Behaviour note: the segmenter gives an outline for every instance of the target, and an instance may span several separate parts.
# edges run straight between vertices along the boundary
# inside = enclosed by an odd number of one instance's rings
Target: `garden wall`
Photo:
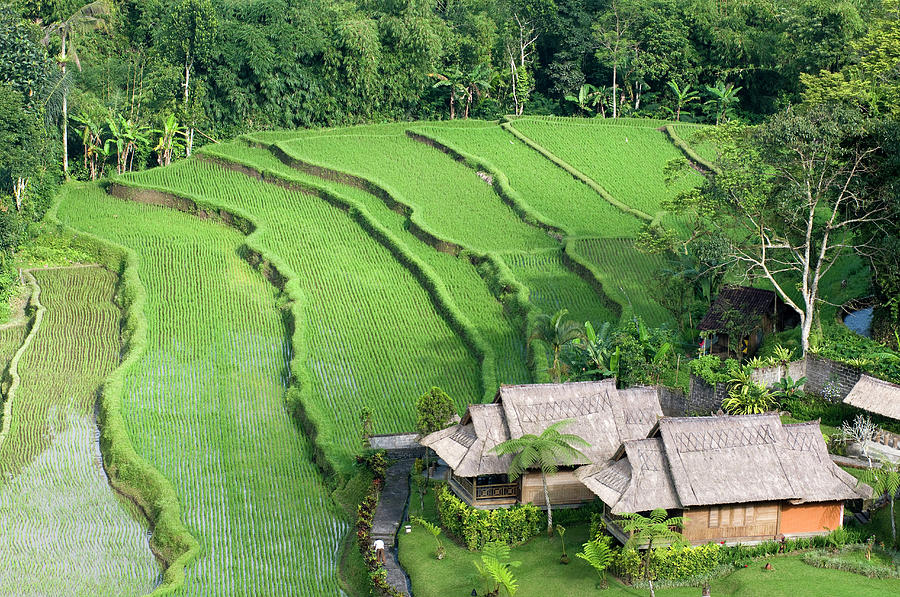
[[[810,354],[806,358],[791,362],[787,366],[786,374],[796,381],[803,377],[807,378],[803,389],[807,392],[824,396],[833,403],[841,402],[849,393],[861,377],[859,370],[852,366],[825,358]],[[718,383],[714,387],[699,377],[691,375],[688,395],[684,401],[684,413],[704,414],[714,413],[721,409],[722,401],[728,397],[728,383]],[[779,365],[754,369],[752,379],[769,387],[774,385],[785,376],[785,368]],[[668,415],[665,403],[662,410]],[[663,396],[661,391],[660,398],[662,403]]]
[[[808,355],[806,359],[806,373],[807,381],[804,389],[808,392],[822,395],[832,402],[840,402],[846,397],[859,380],[860,374],[858,369],[849,365],[813,355]]]

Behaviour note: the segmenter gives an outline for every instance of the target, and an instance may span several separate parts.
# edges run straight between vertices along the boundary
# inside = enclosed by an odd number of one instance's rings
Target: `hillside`
[[[131,272],[146,291],[147,348],[126,373],[122,412],[137,453],[165,475],[181,502],[184,524],[201,543],[200,561],[187,567],[187,582],[196,594],[232,594],[227,580],[254,587],[263,573],[242,568],[248,559],[266,562],[265,581],[285,587],[284,594],[336,594],[333,555],[344,525],[331,510],[317,466],[345,477],[362,445],[360,416],[371,410],[377,434],[412,430],[415,398],[433,385],[448,391],[461,412],[467,403],[490,399],[499,384],[547,380],[547,355],[525,350],[536,315],[567,308],[575,321],[616,322],[635,313],[654,323],[664,323],[667,313],[655,303],[650,279],[656,263],[634,249],[635,234],[656,215],[661,198],[677,191],[662,184],[660,166],[680,154],[656,121],[631,121],[621,127],[532,117],[509,126],[490,122],[417,123],[258,134],[203,148],[195,157],[171,166],[120,176],[103,190],[95,185],[69,185],[61,195],[55,215],[63,225],[134,254]],[[589,131],[594,153],[558,156],[556,143],[575,127]],[[300,433],[285,416],[284,402],[298,411],[304,429]],[[624,142],[632,152],[607,161],[605,151],[618,154]],[[622,181],[643,180],[635,189]]]

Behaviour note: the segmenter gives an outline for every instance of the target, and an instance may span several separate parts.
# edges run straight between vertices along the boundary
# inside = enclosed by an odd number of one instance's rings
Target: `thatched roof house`
[[[698,542],[727,539],[757,540],[782,534],[795,535],[823,533],[842,525],[842,501],[871,497],[871,490],[831,462],[817,422],[783,425],[776,413],[763,415],[662,418],[645,439],[625,442],[610,462],[588,465],[576,470],[576,477],[604,501],[611,515],[663,508],[680,512],[688,519],[684,531],[687,539]]]
[[[471,404],[459,423],[420,439],[421,444],[434,450],[453,471],[451,486],[461,498],[472,504],[489,506],[519,501],[543,504],[539,473],[529,473],[515,483],[508,483],[506,476],[512,456],[499,457],[491,451],[498,443],[527,434],[538,435],[553,423],[568,419],[574,420],[562,431],[578,435],[591,445],[581,450],[590,460],[575,465],[607,461],[613,456],[623,441],[645,437],[662,415],[657,390],[652,387],[617,390],[613,379],[597,382],[501,386],[493,404]],[[552,479],[551,501],[555,503],[574,503],[593,500],[593,495],[575,479],[572,471],[562,471]]]
[[[768,290],[742,286],[725,286],[718,294],[705,316],[698,325],[698,329],[710,335],[709,343],[703,345],[710,353],[728,353],[729,339],[727,332],[730,328],[744,329],[746,335],[743,339],[745,355],[750,356],[755,352],[762,340],[763,334],[779,331],[797,325],[799,318],[793,310],[785,305],[775,292]]]
[[[892,383],[863,374],[844,400],[845,403],[869,412],[877,414],[900,421],[900,386]]]

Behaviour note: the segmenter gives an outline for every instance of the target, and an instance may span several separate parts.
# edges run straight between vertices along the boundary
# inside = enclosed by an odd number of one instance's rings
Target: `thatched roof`
[[[539,434],[552,424],[569,418],[574,421],[561,431],[581,436],[591,447],[581,449],[589,461],[572,463],[604,462],[612,457],[623,441],[645,437],[662,414],[656,389],[651,387],[617,390],[613,381],[501,386],[493,404],[470,405],[460,423],[422,438],[419,443],[431,448],[461,477],[507,473],[511,457],[499,457],[491,452],[492,448],[503,441],[529,434]]]
[[[789,500],[795,503],[829,501],[871,497],[871,490],[866,486],[857,486],[857,480],[831,462],[817,422],[783,425],[776,414],[760,415],[662,418],[645,441],[627,442],[611,464],[581,467],[575,475],[610,506],[614,513],[708,505]]]
[[[863,374],[847,396],[845,397],[844,402],[861,409],[900,421],[900,386],[892,383]]]
[[[776,302],[776,295],[773,291],[741,286],[729,286],[722,289],[711,305],[707,313],[699,325],[699,330],[714,331],[721,331],[725,329],[725,314],[732,311],[732,323],[744,325],[752,323],[763,315],[774,313]]]

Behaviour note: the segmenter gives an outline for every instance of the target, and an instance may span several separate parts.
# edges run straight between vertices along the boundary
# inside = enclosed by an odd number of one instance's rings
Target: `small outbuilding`
[[[900,421],[900,386],[886,381],[863,374],[842,402],[869,412]]]
[[[749,543],[785,537],[821,535],[842,526],[844,500],[871,498],[872,490],[832,463],[817,422],[784,425],[776,413],[759,415],[661,418],[644,439],[625,440],[609,462],[598,462],[579,468],[574,475],[604,502],[609,530],[623,542],[627,540],[617,521],[618,515],[628,512],[643,512],[664,507],[671,516],[685,516],[684,537],[695,544],[719,541]]]
[[[732,349],[730,335],[738,332],[742,337],[733,345],[738,347],[744,357],[752,357],[761,343],[764,335],[793,327],[799,323],[799,316],[779,298],[774,291],[742,286],[726,286],[721,290],[698,327],[705,337],[703,348],[706,353],[727,356]]]
[[[613,379],[601,381],[502,386],[491,404],[471,404],[459,423],[421,438],[420,443],[436,452],[453,471],[448,485],[458,497],[474,507],[492,508],[519,503],[532,503],[540,507],[545,506],[540,471],[529,471],[511,484],[506,476],[513,456],[498,456],[491,450],[503,441],[529,434],[539,435],[551,424],[568,419],[574,421],[561,431],[580,436],[591,445],[581,450],[589,459],[576,465],[609,461],[624,441],[644,438],[662,415],[657,389],[651,386],[618,390]],[[576,505],[594,500],[594,494],[577,479],[573,467],[559,469],[559,473],[547,478],[552,505]]]

